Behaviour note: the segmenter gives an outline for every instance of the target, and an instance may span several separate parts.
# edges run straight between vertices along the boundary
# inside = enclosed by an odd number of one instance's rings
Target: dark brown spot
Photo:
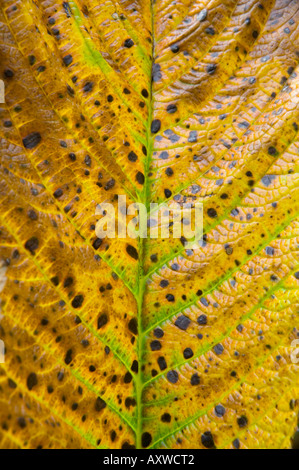
[[[248,422],[248,420],[246,416],[242,415],[241,417],[237,418],[237,422],[239,427],[242,428],[247,426]]]
[[[131,256],[133,259],[138,260],[138,253],[136,249],[136,248],[131,245],[127,245],[126,250],[130,257]]]
[[[129,48],[130,48],[134,45],[134,41],[130,38],[129,38],[125,40],[124,43],[124,47]]]
[[[98,319],[97,326],[98,329],[102,328],[104,326],[108,323],[108,317],[105,313],[101,315],[100,315]]]
[[[138,171],[136,175],[136,180],[139,184],[143,185],[145,181],[145,178],[143,173],[139,171]]]
[[[200,378],[197,373],[196,373],[192,375],[190,382],[192,386],[199,385],[200,383]]]
[[[99,412],[105,408],[106,406],[106,404],[104,400],[99,397],[97,397],[95,404],[95,409],[98,413]]]
[[[150,345],[152,351],[157,351],[161,349],[162,347],[161,343],[157,340],[155,340],[151,342]]]
[[[96,238],[94,242],[93,243],[93,248],[96,250],[100,247],[102,243],[102,239],[100,238]]]
[[[75,308],[77,308],[81,307],[81,306],[83,302],[84,298],[82,295],[78,295],[76,296],[75,296],[72,302],[72,306]]]
[[[186,330],[191,322],[189,318],[183,315],[182,315],[178,317],[175,322],[175,326],[176,326],[182,330]]]
[[[169,104],[166,109],[168,113],[172,114],[176,112],[177,110],[177,106],[174,104]]]
[[[135,152],[133,151],[131,151],[128,155],[128,159],[132,162],[136,162],[138,158]]]
[[[38,248],[39,244],[39,242],[37,238],[35,237],[33,237],[28,240],[27,240],[25,244],[25,248],[29,251],[30,251],[30,253],[34,255],[35,254],[35,250]]]
[[[216,218],[217,217],[217,213],[215,209],[213,208],[209,208],[207,211],[208,216],[212,218]]]
[[[15,382],[11,379],[9,377],[8,382],[8,384],[10,388],[15,389],[17,386]]]
[[[215,447],[214,442],[214,440],[211,432],[209,431],[205,432],[204,432],[201,437],[201,442],[203,446],[210,449]]]
[[[23,143],[24,147],[28,149],[32,149],[36,147],[41,141],[41,136],[39,132],[33,132],[28,135],[23,139]]]
[[[33,387],[37,385],[38,381],[37,376],[35,373],[30,373],[27,378],[27,388],[30,390],[32,390]]]
[[[64,360],[67,365],[71,363],[72,359],[72,349],[69,349],[66,354],[65,357],[65,359]]]
[[[151,131],[152,133],[156,133],[159,132],[159,131],[161,127],[161,121],[158,119],[154,119],[151,124]]]
[[[167,374],[167,378],[169,382],[174,384],[177,383],[177,382],[179,378],[177,371],[173,370],[170,370]]]
[[[69,66],[73,61],[73,57],[69,54],[67,55],[63,58],[63,61],[65,66]]]
[[[160,369],[161,371],[166,369],[167,368],[167,364],[165,358],[161,356],[162,357],[159,357],[157,361]]]
[[[18,417],[18,424],[22,430],[23,429],[26,427],[26,421],[24,417],[20,417],[19,419]]]
[[[171,421],[171,415],[168,413],[164,413],[161,417],[161,421],[166,423],[170,423]]]
[[[145,448],[149,446],[152,440],[152,437],[150,433],[146,432],[142,434],[142,447]]]
[[[137,335],[138,331],[138,325],[137,320],[135,317],[133,318],[129,321],[128,326],[129,330],[135,335]]]

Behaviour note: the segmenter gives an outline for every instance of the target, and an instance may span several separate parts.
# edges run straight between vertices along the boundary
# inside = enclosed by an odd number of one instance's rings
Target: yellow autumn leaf
[[[109,2],[102,0],[0,0],[0,83],[4,93],[0,109],[1,142],[0,159],[0,448],[196,449],[201,448],[288,448],[297,446],[299,394],[298,338],[299,234],[299,135],[299,5],[297,0],[150,0]],[[126,209],[139,202],[148,211],[151,204],[203,205],[203,238],[190,247],[184,237],[166,237],[100,237],[98,230],[107,203],[114,209],[118,223],[123,217],[118,202],[125,200]],[[129,211],[123,227],[135,222],[134,212]],[[180,226],[190,223],[183,216]],[[149,227],[158,221],[148,219]]]

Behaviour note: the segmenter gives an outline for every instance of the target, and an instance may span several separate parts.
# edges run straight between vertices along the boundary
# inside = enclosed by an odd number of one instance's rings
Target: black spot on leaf
[[[167,364],[165,359],[162,355],[161,357],[159,357],[157,361],[160,369],[161,371],[166,369],[167,368]]]
[[[71,363],[72,359],[72,349],[69,349],[66,354],[65,357],[64,361],[67,365]]]
[[[150,433],[146,432],[142,434],[142,447],[145,448],[149,446],[152,440],[152,437]]]
[[[161,349],[162,347],[161,343],[157,340],[155,340],[151,342],[150,345],[152,351],[157,351]]]
[[[73,61],[73,57],[69,54],[67,55],[63,58],[63,61],[65,66],[69,66]]]
[[[174,384],[177,383],[177,382],[179,378],[177,371],[173,370],[170,370],[167,374],[167,378],[169,382]]]
[[[138,325],[137,320],[135,317],[133,318],[129,321],[128,326],[129,330],[135,335],[137,335],[138,331]]]
[[[182,330],[186,330],[191,322],[189,318],[183,315],[182,315],[178,317],[175,322],[175,326],[176,326]]]
[[[32,132],[23,139],[23,144],[26,149],[32,149],[36,147],[41,141],[42,140],[41,136],[39,132]]]
[[[129,48],[130,48],[134,45],[134,41],[130,38],[129,38],[125,40],[124,43],[124,47]]]
[[[99,412],[105,408],[106,406],[106,404],[104,400],[99,397],[97,397],[95,404],[95,411]]]
[[[151,124],[151,131],[152,133],[156,133],[159,132],[159,131],[161,127],[161,121],[158,119],[154,119]]]
[[[166,109],[168,113],[172,114],[176,112],[177,110],[177,106],[174,104],[169,104]]]
[[[201,437],[201,442],[203,446],[209,449],[213,448],[215,447],[214,442],[213,436],[211,432],[209,431],[207,431],[203,433]]]
[[[76,296],[75,296],[72,302],[72,306],[75,308],[80,308],[82,305],[84,299],[83,295],[78,295]]]
[[[108,316],[104,313],[105,314],[101,314],[98,319],[97,324],[97,328],[99,329],[106,325],[108,322]]]
[[[197,373],[196,373],[192,375],[191,380],[190,382],[192,386],[199,385],[200,383],[200,378]]]
[[[30,390],[32,390],[38,383],[37,375],[34,373],[30,373],[27,378],[27,388]]]
[[[246,427],[248,423],[248,420],[246,416],[242,415],[242,416],[237,418],[237,422],[239,427],[242,428]]]
[[[33,237],[28,240],[27,240],[25,244],[25,247],[33,256],[39,245],[39,241],[38,241],[37,237]]]
[[[218,344],[213,347],[213,349],[215,353],[215,354],[220,355],[223,353],[224,349],[224,348],[221,343]]]
[[[136,249],[136,248],[131,245],[127,245],[126,250],[130,257],[131,257],[136,260],[138,260],[138,253]]]

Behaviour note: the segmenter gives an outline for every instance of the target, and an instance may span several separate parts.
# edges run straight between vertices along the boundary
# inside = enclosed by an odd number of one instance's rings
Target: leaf
[[[297,0],[158,1],[103,1],[1,0],[1,76],[5,85],[5,103],[1,105],[0,259],[1,323],[0,336],[5,345],[5,362],[0,369],[0,448],[279,448],[291,448],[297,424],[299,380],[292,342],[299,337],[298,322],[299,243],[298,162],[299,91],[297,70],[299,51],[299,13]],[[119,196],[126,196],[127,206],[132,203],[194,202],[203,202],[203,239],[197,248],[187,250],[183,239],[97,238],[98,204],[110,203],[117,209]]]

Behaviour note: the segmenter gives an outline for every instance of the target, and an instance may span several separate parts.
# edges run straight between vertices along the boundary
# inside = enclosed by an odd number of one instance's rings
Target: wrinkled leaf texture
[[[6,98],[0,113],[1,139],[0,223],[1,231],[1,336],[6,348],[6,362],[0,366],[0,448],[278,448],[291,448],[297,425],[299,380],[298,365],[291,361],[292,341],[298,338],[299,228],[298,167],[299,85],[299,5],[297,0],[68,0],[1,0],[0,18],[1,44],[0,75],[5,84]],[[196,250],[186,250],[180,239],[104,239],[100,245],[95,234],[96,206],[105,201],[117,205],[118,194],[127,196],[127,205],[133,202],[194,201],[204,202],[204,238]]]

